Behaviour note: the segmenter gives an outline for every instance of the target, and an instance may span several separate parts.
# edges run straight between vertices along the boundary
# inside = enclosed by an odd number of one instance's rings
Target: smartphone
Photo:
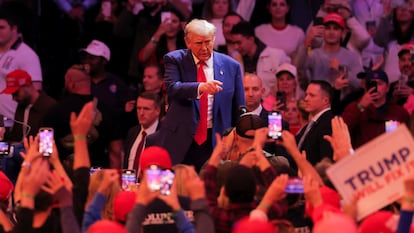
[[[121,182],[121,186],[123,190],[131,190],[134,185],[135,187],[136,181],[136,174],[135,170],[131,169],[132,170],[125,169],[122,171]]]
[[[315,26],[318,26],[323,25],[323,17],[316,17],[313,22],[314,27]]]
[[[161,171],[160,182],[160,193],[163,195],[170,195],[171,191],[171,189],[174,179],[175,175],[171,170],[167,169]]]
[[[151,192],[154,192],[160,190],[161,184],[161,169],[156,165],[151,165],[146,171],[146,179],[148,187]]]
[[[40,128],[39,131],[39,152],[42,153],[43,156],[48,157],[53,153],[53,148],[54,132],[52,128]]]
[[[347,65],[339,65],[338,70],[340,74],[344,74],[344,76],[342,77],[347,78],[348,76],[348,72],[349,70]]]
[[[0,156],[2,156],[9,155],[10,151],[10,144],[7,142],[5,142],[1,141],[0,144]]]
[[[290,178],[288,181],[285,191],[287,193],[304,193],[304,191],[302,179],[298,178]]]
[[[101,11],[102,15],[106,18],[108,18],[112,15],[111,2],[109,1],[102,1],[101,6]]]
[[[162,12],[161,15],[161,22],[167,21],[167,23],[171,23],[171,12]]]
[[[385,132],[391,132],[397,129],[398,127],[398,121],[390,120],[388,121],[386,121],[385,124]]]
[[[376,81],[368,80],[366,82],[366,90],[368,91],[374,87],[374,92],[377,92],[377,83]]]
[[[279,112],[270,112],[268,116],[268,135],[269,137],[274,139],[278,139],[281,137],[282,131],[282,114]]]
[[[90,170],[90,176],[91,176],[96,172],[102,169],[100,168],[102,167],[91,167]]]
[[[276,100],[280,102],[278,103],[284,104],[283,110],[287,109],[286,108],[286,93],[281,91],[277,91],[276,96]]]

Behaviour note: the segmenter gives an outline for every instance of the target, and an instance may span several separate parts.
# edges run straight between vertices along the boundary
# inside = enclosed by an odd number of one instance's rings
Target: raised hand
[[[342,117],[336,116],[336,117],[332,118],[331,122],[332,128],[332,136],[328,135],[325,135],[324,138],[326,140],[330,143],[334,153],[333,157],[334,161],[338,161],[343,158],[349,156],[352,148],[351,139],[350,137],[348,128]]]
[[[85,104],[82,109],[78,116],[73,112],[71,113],[70,120],[70,124],[73,136],[80,135],[86,136],[92,124],[94,118],[95,112],[94,102],[90,102],[86,104]]]

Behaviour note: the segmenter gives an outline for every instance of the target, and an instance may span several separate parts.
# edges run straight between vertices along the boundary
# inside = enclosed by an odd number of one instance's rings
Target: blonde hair
[[[184,30],[186,41],[188,38],[190,33],[191,34],[195,34],[203,36],[212,36],[214,37],[216,31],[216,27],[212,24],[205,20],[201,19],[194,19],[188,23],[185,27],[185,30]]]
[[[182,164],[178,164],[172,167],[172,169],[175,174],[175,183],[176,187],[177,195],[187,197],[189,196],[189,193],[185,185],[186,180],[185,180],[188,176],[188,172],[189,166],[187,165]]]
[[[105,191],[103,194],[106,198],[107,199],[104,207],[102,211],[102,219],[114,220],[113,219],[113,201],[115,197],[117,194],[121,189],[119,182],[113,182]],[[98,189],[102,182],[105,177],[105,169],[104,169],[97,171],[90,177],[90,181],[88,189],[88,195],[85,207],[85,209],[89,208],[89,206],[97,192]]]

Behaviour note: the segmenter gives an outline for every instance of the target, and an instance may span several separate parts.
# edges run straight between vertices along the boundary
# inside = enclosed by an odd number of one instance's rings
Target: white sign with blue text
[[[359,220],[387,205],[401,198],[404,193],[404,178],[414,173],[414,139],[405,125],[401,125],[395,131],[383,134],[371,141],[356,150],[354,155],[345,158],[330,167],[327,171],[328,176],[343,198],[346,203],[350,203],[354,197],[357,201],[357,218]]]

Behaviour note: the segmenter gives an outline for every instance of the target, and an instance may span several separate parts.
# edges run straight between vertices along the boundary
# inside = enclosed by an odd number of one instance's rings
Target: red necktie
[[[207,126],[208,106],[208,95],[209,94],[206,93],[202,94],[199,100],[199,104],[200,108],[199,107],[200,117],[199,122],[194,138],[195,142],[199,145],[203,144],[206,141],[207,137]],[[204,67],[205,63],[202,61],[200,61],[198,70],[197,75],[197,82],[206,82],[206,78],[203,67]]]
[[[137,148],[136,155],[134,161],[133,168],[136,172],[138,171],[139,161],[140,163],[140,158],[144,145],[147,134],[144,130],[142,133],[142,135],[141,140]]]

